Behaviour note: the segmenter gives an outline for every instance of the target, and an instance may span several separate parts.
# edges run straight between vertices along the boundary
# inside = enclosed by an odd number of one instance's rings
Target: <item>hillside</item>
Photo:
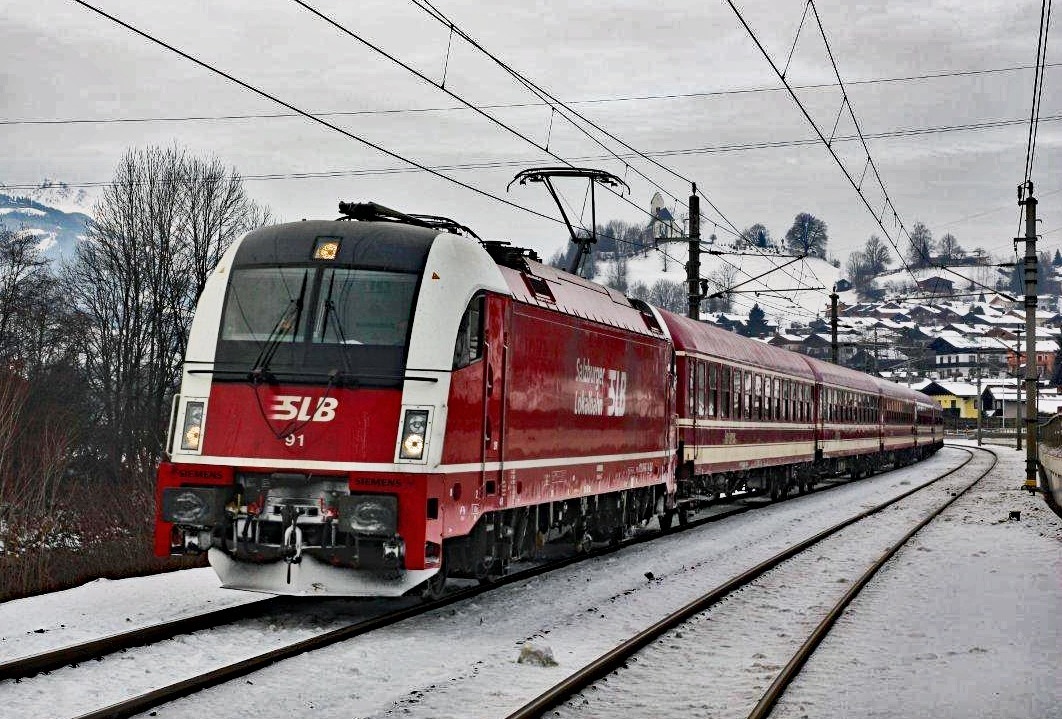
[[[738,250],[732,245],[719,243],[707,247],[701,256],[701,277],[709,278],[708,293],[727,287],[737,287],[730,312],[736,315],[747,316],[753,305],[758,303],[770,319],[785,325],[795,322],[806,323],[818,316],[828,316],[829,293],[842,272],[821,258],[796,260],[785,252],[774,248],[757,248]],[[664,243],[657,250],[627,258],[626,272],[627,292],[631,293],[638,283],[650,288],[661,280],[682,285],[682,312],[685,306],[686,263],[688,259],[688,245],[684,240]],[[610,255],[597,259],[594,280],[605,284],[617,284],[617,260]],[[795,291],[802,287],[819,287],[817,291]],[[709,309],[706,302],[701,310]],[[751,279],[765,274],[761,279]]]
[[[5,191],[0,184],[0,228],[27,231],[39,238],[39,246],[45,258],[55,261],[63,261],[72,258],[76,244],[84,235],[89,216],[89,199],[83,190],[73,190],[64,184],[45,181],[39,188],[30,191],[20,190]]]

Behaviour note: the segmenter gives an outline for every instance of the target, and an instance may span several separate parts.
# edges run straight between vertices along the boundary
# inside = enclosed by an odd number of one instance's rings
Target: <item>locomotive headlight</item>
[[[220,522],[224,514],[225,492],[212,488],[192,487],[179,487],[177,488],[167,488],[163,491],[162,506],[162,516],[164,521],[187,525],[209,526]]]
[[[423,458],[427,440],[428,410],[407,410],[404,414],[402,436],[399,457],[403,459],[419,460]]]
[[[195,451],[200,450],[205,403],[201,401],[190,401],[186,402],[181,444],[182,450]]]
[[[393,495],[366,494],[368,495],[351,495],[338,498],[338,511],[341,523],[346,525],[352,533],[361,535],[380,536],[394,536],[397,531],[397,497]]]

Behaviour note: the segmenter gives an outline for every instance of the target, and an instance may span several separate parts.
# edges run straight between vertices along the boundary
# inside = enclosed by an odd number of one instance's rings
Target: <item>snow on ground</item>
[[[733,314],[746,316],[754,303],[759,303],[770,319],[785,319],[786,326],[792,318],[804,322],[828,312],[829,293],[842,272],[824,260],[809,257],[779,269],[774,269],[792,261],[792,257],[777,248],[754,248],[737,251],[733,246],[721,242],[717,249],[728,254],[714,255],[702,253],[700,276],[710,278],[718,271],[733,272],[733,286],[741,284],[740,292],[734,295]],[[639,282],[649,287],[659,280],[682,284],[684,298],[688,244],[684,240],[662,244],[659,251],[650,251],[646,256],[629,258],[627,269],[628,289]],[[595,281],[608,284],[612,261],[598,260]],[[778,294],[764,292],[755,296],[755,290],[787,290]],[[797,287],[817,287],[825,289],[794,292]],[[749,280],[769,272],[761,280]],[[710,285],[709,293],[718,289]]]
[[[213,569],[203,568],[121,580],[100,579],[72,589],[0,603],[0,661],[7,661],[166,621],[239,604],[259,601],[267,595],[223,589]]]
[[[874,504],[965,458],[962,451],[946,449],[926,463],[780,503],[572,566],[290,661],[157,709],[158,717],[228,716],[251,707],[261,716],[435,717],[502,716],[656,619],[785,546],[817,532],[859,507]],[[1060,716],[1058,608],[1062,603],[1059,568],[1062,522],[1019,490],[1022,455],[1003,448],[1004,461],[986,484],[922,534],[923,550],[904,550],[852,608],[788,695],[782,716]],[[237,629],[169,642],[173,651],[134,650],[100,663],[91,676],[72,669],[52,673],[47,684],[0,682],[5,717],[74,716],[113,699],[120,689],[171,683],[257,648],[270,648],[301,637],[315,623],[295,615],[290,621],[239,635]],[[218,589],[207,569],[155,577],[93,584],[66,592],[0,605],[0,646],[12,657],[67,623],[83,636],[126,628],[125,616],[146,624],[151,616],[193,611],[197,597],[212,604],[257,597]],[[747,660],[758,640],[755,612],[748,634],[708,647],[716,661]],[[675,678],[657,676],[655,681],[677,700],[670,706],[655,706],[652,715],[704,716],[680,700],[687,688]],[[518,664],[521,647],[529,642],[553,651],[558,667]],[[598,703],[593,715],[618,717],[622,707]],[[763,630],[796,635],[800,632],[773,624]],[[1005,521],[1011,508],[1022,510],[1021,522]],[[710,684],[715,678],[702,671],[699,681]],[[703,647],[684,656],[689,664]]]
[[[1062,718],[1062,522],[1047,509],[1041,497],[1031,497],[1019,487],[1024,478],[1024,452],[993,446],[1000,456],[998,469],[914,538],[911,548],[902,550],[851,606],[783,698],[773,716],[785,719],[808,717],[1023,717]],[[1010,511],[1021,511],[1021,521],[1007,521]]]

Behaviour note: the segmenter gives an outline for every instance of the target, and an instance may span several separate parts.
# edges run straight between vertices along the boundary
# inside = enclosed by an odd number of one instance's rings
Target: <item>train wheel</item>
[[[506,570],[501,561],[494,557],[487,557],[482,560],[481,568],[476,572],[476,579],[480,585],[488,585],[493,584],[505,576]]]
[[[778,501],[782,496],[782,492],[781,487],[782,483],[778,478],[770,477],[767,480],[769,486],[768,491],[771,501]]]
[[[679,526],[687,526],[690,519],[689,514],[689,510],[688,505],[684,504],[679,505],[677,512]]]
[[[671,529],[674,512],[673,510],[667,510],[658,516],[658,519],[661,531],[665,532]]]
[[[422,600],[427,602],[439,600],[444,596],[447,577],[447,571],[445,563],[435,575],[421,585],[420,590],[420,596]]]

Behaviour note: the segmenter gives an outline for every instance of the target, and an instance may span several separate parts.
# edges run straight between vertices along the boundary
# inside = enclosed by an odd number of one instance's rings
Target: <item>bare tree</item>
[[[770,233],[764,225],[760,223],[756,223],[742,231],[739,236],[745,245],[766,248],[772,245]]]
[[[664,279],[659,279],[649,289],[649,295],[647,300],[649,303],[675,313],[685,313],[687,306],[687,297],[685,287],[683,283],[669,281]]]
[[[931,231],[923,222],[916,222],[910,233],[910,245],[908,249],[908,258],[911,265],[916,268],[929,266],[932,262],[932,254],[935,248]]]
[[[946,261],[960,259],[965,256],[966,252],[960,245],[956,237],[952,233],[947,233],[940,239],[939,246],[939,253],[941,260]]]
[[[616,253],[608,268],[605,284],[621,292],[626,292],[628,288],[628,260],[627,255]]]
[[[892,262],[892,256],[890,248],[876,235],[871,235],[867,240],[862,252],[867,269],[870,273],[876,275],[885,271]]]
[[[729,291],[737,282],[738,269],[735,265],[723,264],[706,277],[709,288],[709,294],[721,293],[719,297],[710,297],[708,303],[709,311],[729,312],[733,306],[733,296]]]
[[[77,307],[87,319],[88,327],[82,338],[88,383],[98,404],[98,454],[104,462],[103,476],[128,479],[141,491],[149,491],[151,473],[162,451],[169,401],[176,389],[193,308],[213,266],[236,237],[268,216],[245,195],[239,175],[215,161],[193,158],[180,148],[129,150],[120,162],[113,181],[95,207],[95,218],[65,277]]]

